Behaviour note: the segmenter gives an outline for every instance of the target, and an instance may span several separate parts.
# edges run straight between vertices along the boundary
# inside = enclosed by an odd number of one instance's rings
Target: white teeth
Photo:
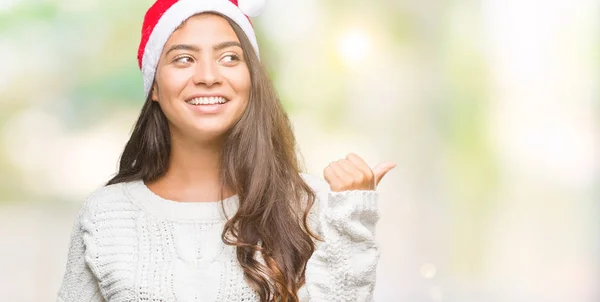
[[[225,98],[221,97],[201,97],[199,98],[195,98],[189,101],[187,101],[188,104],[197,105],[219,104],[223,104],[226,102]]]

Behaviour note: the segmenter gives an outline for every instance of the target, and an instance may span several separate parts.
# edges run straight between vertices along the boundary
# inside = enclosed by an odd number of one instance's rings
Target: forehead
[[[225,41],[235,41],[240,42],[235,32],[227,20],[223,17],[219,15],[208,13],[202,13],[191,17],[182,23],[171,35],[167,41],[166,45],[179,43],[198,44],[210,44],[219,43]]]

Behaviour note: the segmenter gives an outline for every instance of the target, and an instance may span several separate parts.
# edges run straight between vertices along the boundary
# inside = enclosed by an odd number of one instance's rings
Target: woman
[[[378,219],[375,186],[395,164],[386,162],[373,170],[356,154],[332,163],[324,170],[325,182],[316,177],[300,173],[295,152],[295,141],[289,121],[259,60],[255,34],[248,17],[257,15],[262,3],[222,0],[157,0],[145,16],[138,56],[147,99],[121,158],[118,173],[108,184],[88,197],[79,212],[72,233],[66,271],[57,301],[71,302],[95,301],[372,301],[378,252],[373,229]]]

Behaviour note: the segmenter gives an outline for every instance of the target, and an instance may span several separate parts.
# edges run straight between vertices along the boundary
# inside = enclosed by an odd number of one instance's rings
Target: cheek
[[[234,87],[236,91],[245,102],[246,103],[247,103],[249,98],[251,86],[251,81],[250,76],[248,72],[244,72],[246,73],[240,73],[236,78],[234,83],[235,87]]]
[[[181,92],[187,84],[190,76],[183,70],[176,70],[165,68],[157,72],[156,79],[156,83],[158,87],[158,102],[164,114],[171,123],[178,123],[175,121],[181,118],[181,107],[176,104],[180,102]]]
[[[156,80],[159,87],[160,97],[168,99],[177,98],[179,94],[183,89],[189,81],[192,74],[189,70],[185,70],[170,69],[166,68],[159,73],[158,72]]]
[[[243,112],[246,110],[249,103],[250,93],[251,86],[248,78],[248,82],[241,82],[239,88],[238,93],[240,97],[241,102],[240,111]]]

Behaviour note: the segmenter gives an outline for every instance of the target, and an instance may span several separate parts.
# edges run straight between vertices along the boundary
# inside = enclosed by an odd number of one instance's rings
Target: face
[[[239,120],[248,104],[250,85],[250,74],[239,40],[230,24],[223,17],[211,14],[201,14],[192,17],[171,35],[165,45],[158,64],[152,92],[152,100],[158,102],[169,122],[171,135],[205,141],[217,140]]]

